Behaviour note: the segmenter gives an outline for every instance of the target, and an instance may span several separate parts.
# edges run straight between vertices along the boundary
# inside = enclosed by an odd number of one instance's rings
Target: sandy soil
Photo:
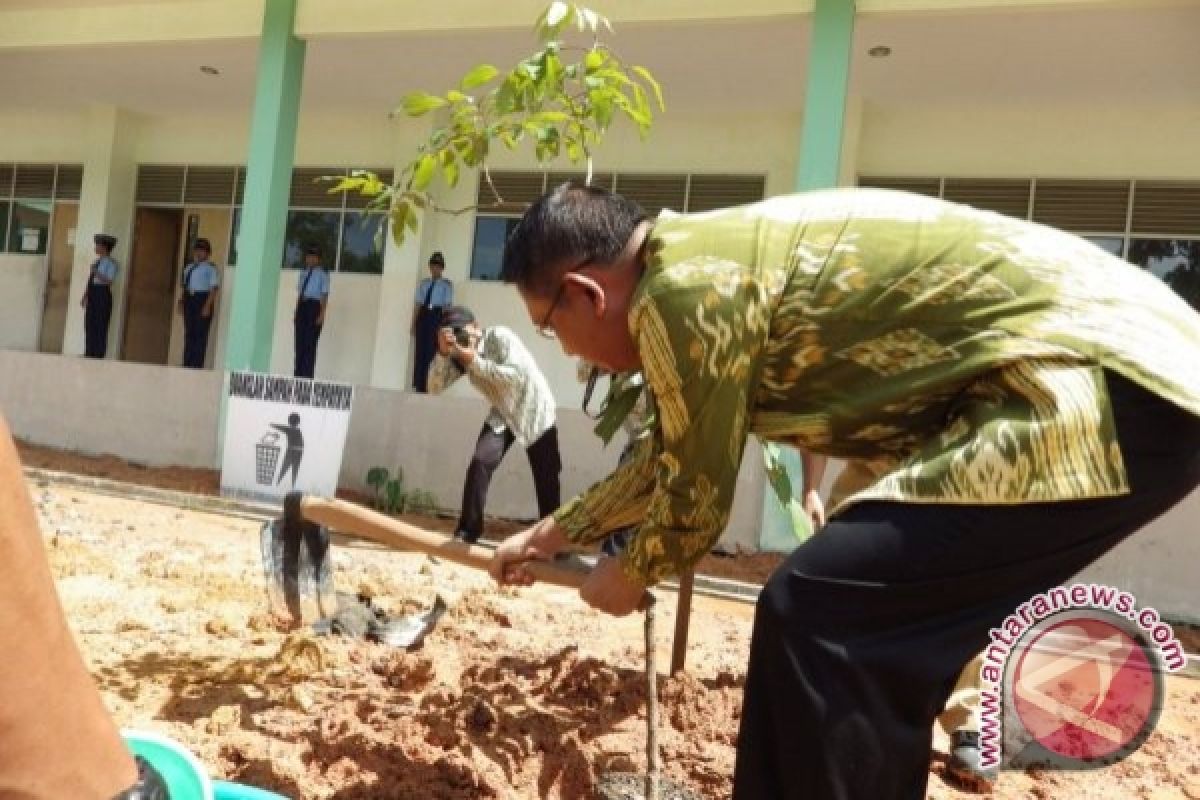
[[[161,730],[191,747],[216,775],[270,788],[296,798],[355,800],[379,798],[590,798],[598,774],[644,769],[642,628],[639,619],[612,620],[585,609],[570,590],[499,590],[478,574],[419,556],[363,546],[338,547],[338,588],[369,593],[390,612],[407,613],[428,607],[440,592],[452,609],[417,653],[399,653],[381,645],[278,631],[266,614],[256,523],[41,485],[32,487],[63,602],[108,704],[122,725]],[[686,674],[660,679],[663,762],[668,776],[706,798],[728,797],[752,609],[749,605],[697,598]],[[1003,775],[994,797],[1200,799],[1200,681],[1171,678],[1169,700],[1160,728],[1140,751],[1117,767],[1094,773]],[[666,594],[659,619],[658,664],[668,663],[674,596]],[[928,797],[955,800],[970,797],[947,788],[934,762]]]
[[[93,456],[54,449],[18,441],[18,449],[23,463],[28,466],[178,491],[210,495],[219,495],[220,480],[219,471],[184,467],[150,467],[111,456]],[[781,554],[769,553],[725,555],[714,554],[704,557],[697,567],[698,573],[731,580],[762,583],[782,558]],[[486,522],[486,537],[493,539],[502,539],[525,527],[524,523],[489,517]],[[444,532],[453,532],[454,519],[429,515],[404,515],[405,519],[421,527]],[[337,494],[345,499],[370,504],[370,497],[354,490],[343,489]]]

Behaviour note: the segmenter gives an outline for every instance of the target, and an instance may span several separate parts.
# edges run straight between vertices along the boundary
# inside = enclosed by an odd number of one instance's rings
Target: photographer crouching
[[[543,519],[559,506],[561,465],[555,415],[555,401],[548,384],[530,353],[513,331],[501,325],[480,329],[471,310],[461,306],[452,306],[444,310],[437,340],[437,353],[430,367],[427,385],[429,393],[440,393],[465,373],[470,383],[493,405],[483,425],[466,475],[460,514],[455,537],[468,542],[476,542],[483,533],[484,510],[490,479],[514,441],[526,449],[534,480],[539,517]]]

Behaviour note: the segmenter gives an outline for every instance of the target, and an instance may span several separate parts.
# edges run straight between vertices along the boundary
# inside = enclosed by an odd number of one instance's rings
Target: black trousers
[[[317,324],[321,303],[318,299],[308,298],[298,302],[294,318],[295,342],[295,358],[294,377],[314,378],[317,348],[322,326]]]
[[[202,311],[209,298],[210,292],[185,293],[183,297],[183,309],[185,333],[183,364],[185,368],[203,369],[205,360],[212,317],[203,317]]]
[[[85,311],[85,357],[103,359],[106,353],[109,323],[111,318],[113,300],[110,286],[90,283],[87,290],[87,305]]]
[[[770,577],[759,599],[751,647],[734,782],[735,800],[917,800],[925,796],[934,719],[943,707],[963,666],[988,642],[987,631],[1034,594],[1061,583],[1187,496],[1200,482],[1200,419],[1114,374],[1107,373],[1119,438],[1133,492],[1123,497],[1012,506],[863,503],[838,515],[817,535],[798,548]]]
[[[468,467],[464,487],[458,530],[465,533],[473,540],[482,534],[487,493],[493,474],[514,441],[514,436],[509,429],[497,435],[485,421],[478,437],[474,455]],[[561,463],[556,426],[552,426],[526,449],[533,476],[540,519],[553,512],[560,504],[560,481]]]
[[[437,336],[442,315],[442,308],[423,308],[419,310],[415,328],[414,347],[414,363],[413,386],[415,391],[423,393],[427,391],[427,378],[432,360],[437,351]]]

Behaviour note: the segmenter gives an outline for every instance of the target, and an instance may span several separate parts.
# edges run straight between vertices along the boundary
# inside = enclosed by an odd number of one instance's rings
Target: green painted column
[[[855,13],[854,0],[815,0],[799,157],[795,188],[800,191],[838,186],[840,158],[844,131],[846,100],[849,81]]]
[[[815,0],[800,145],[795,187],[798,192],[838,186],[852,50],[855,9],[854,0]],[[796,545],[798,536],[808,535],[794,531],[790,514],[780,503],[769,483],[764,490],[759,547],[766,550],[787,551]],[[778,456],[793,479],[793,491],[798,497],[802,488],[802,464],[799,451],[783,445]]]
[[[291,175],[293,164],[305,49],[305,43],[293,35],[296,0],[265,0],[265,7],[251,126],[246,178],[238,244],[238,257],[224,366],[229,370],[269,371]]]

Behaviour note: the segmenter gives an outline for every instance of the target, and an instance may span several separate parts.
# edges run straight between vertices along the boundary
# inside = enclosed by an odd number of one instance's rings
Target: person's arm
[[[451,357],[452,347],[449,341],[454,335],[448,329],[442,329],[437,332],[437,352],[432,359],[427,376],[426,390],[429,394],[440,394],[464,374],[463,368]]]
[[[209,318],[213,315],[218,296],[220,292],[220,286],[217,268],[214,264],[213,268],[212,277],[209,289],[209,294],[204,307],[201,312],[202,317]]]
[[[322,283],[322,290],[319,309],[315,322],[317,326],[323,326],[330,290],[330,277],[327,271],[325,271]]]
[[[55,589],[36,518],[10,432],[0,418],[0,647],[5,655],[0,661],[0,784],[0,796],[48,800],[52,798],[79,798],[83,800],[108,800],[137,782],[137,769],[103,703],[69,629]]]
[[[827,466],[828,459],[822,455],[811,453],[806,450],[801,450],[801,457],[803,477],[802,498],[802,505],[813,527],[813,532],[819,531],[824,525],[826,521],[825,505],[820,495],[819,489]]]
[[[632,312],[645,378],[653,394],[663,449],[657,462],[654,490],[645,519],[620,557],[623,574],[632,582],[651,585],[670,575],[680,574],[694,565],[714,544],[727,525],[748,430],[758,361],[766,343],[770,312],[765,293],[750,275],[716,289],[709,278],[698,278],[645,295]]]

